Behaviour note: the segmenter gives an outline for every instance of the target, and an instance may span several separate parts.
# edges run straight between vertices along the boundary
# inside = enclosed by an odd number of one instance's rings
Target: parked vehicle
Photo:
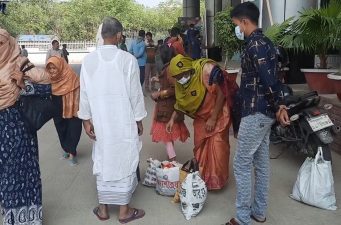
[[[291,124],[285,128],[278,123],[274,124],[272,128],[270,139],[273,144],[284,144],[298,152],[314,157],[319,146],[322,147],[325,160],[331,160],[331,154],[329,145],[333,142],[333,135],[340,131],[340,127],[335,126],[327,113],[322,113],[332,108],[332,104],[326,104],[321,108],[319,105],[320,101],[320,97],[316,91],[305,94],[301,96],[294,96],[290,87],[286,86],[285,97],[285,104],[288,108],[288,112]]]

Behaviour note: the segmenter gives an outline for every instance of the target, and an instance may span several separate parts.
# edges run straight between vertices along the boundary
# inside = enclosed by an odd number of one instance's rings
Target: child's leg
[[[166,144],[165,142],[166,148],[166,149],[168,156],[170,160],[174,160],[176,157],[176,155],[174,147],[174,143],[172,142],[167,142]]]

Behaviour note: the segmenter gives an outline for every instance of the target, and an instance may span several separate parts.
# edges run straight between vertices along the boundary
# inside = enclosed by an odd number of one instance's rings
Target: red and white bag
[[[169,162],[165,161],[161,163],[161,167],[157,168],[156,169],[156,179],[157,181],[156,186],[156,190],[160,195],[169,196],[174,196],[176,192],[178,186],[179,180],[179,169],[180,171],[181,164],[174,162]]]

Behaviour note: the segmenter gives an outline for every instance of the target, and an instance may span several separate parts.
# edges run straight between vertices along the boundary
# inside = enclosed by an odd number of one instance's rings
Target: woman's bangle
[[[160,92],[160,98],[163,98],[161,99],[166,98],[168,97],[168,91],[166,90],[164,90]]]

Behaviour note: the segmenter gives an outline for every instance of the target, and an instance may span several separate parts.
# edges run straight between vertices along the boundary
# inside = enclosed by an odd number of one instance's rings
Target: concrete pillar
[[[281,23],[285,20],[291,17],[298,17],[299,15],[299,11],[301,11],[304,9],[313,8],[317,8],[318,6],[318,0],[303,0],[299,1],[295,0],[269,0],[269,1],[274,23]],[[265,2],[264,1],[263,8],[263,29],[266,30],[266,28],[270,26],[270,21],[267,6]]]
[[[215,13],[222,11],[222,0],[216,0],[214,1],[215,3]]]
[[[234,6],[235,6],[241,3],[241,0],[231,0],[231,5]]]
[[[215,34],[214,21],[214,17],[216,14],[218,12],[222,10],[222,0],[206,0],[206,11],[207,29],[207,47],[209,48],[214,47],[215,41]]]
[[[222,9],[224,10],[226,7],[231,6],[231,0],[222,0]]]
[[[183,17],[200,17],[200,0],[183,0]]]

